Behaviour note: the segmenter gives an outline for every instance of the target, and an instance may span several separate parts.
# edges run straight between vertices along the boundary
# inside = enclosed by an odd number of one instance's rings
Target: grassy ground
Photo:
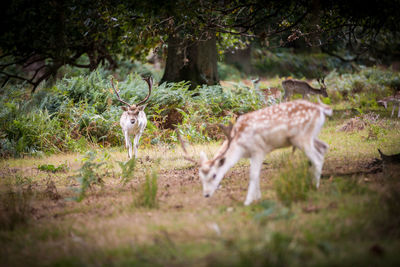
[[[382,169],[373,164],[374,158],[379,158],[377,147],[387,154],[400,153],[400,120],[388,117],[388,111],[378,110],[380,119],[362,130],[347,132],[337,130],[355,115],[350,111],[337,111],[326,123],[319,137],[330,145],[323,170],[322,184],[319,190],[301,189],[304,194],[296,198],[296,186],[285,182],[303,169],[304,156],[297,150],[293,155],[290,149],[283,149],[267,154],[261,175],[262,200],[247,207],[243,206],[248,184],[248,160],[243,160],[229,171],[222,182],[222,186],[211,199],[203,198],[196,168],[182,159],[182,150],[178,147],[156,146],[140,151],[140,159],[130,180],[123,181],[118,161],[126,161],[127,153],[119,149],[105,151],[109,157],[104,160],[108,165],[99,174],[104,186],[93,186],[81,202],[72,200],[79,185],[75,177],[83,163],[81,154],[64,154],[45,157],[2,160],[0,166],[1,213],[0,218],[0,266],[33,266],[122,265],[233,266],[263,266],[267,265],[292,266],[392,266],[400,264],[400,212],[399,173],[396,166],[385,165]],[[149,209],[138,204],[138,198],[142,196],[146,174],[153,172],[158,176],[157,206]],[[196,156],[203,149],[210,157],[218,148],[218,143],[191,146],[189,151]],[[50,172],[38,170],[38,165],[65,166],[66,171]],[[281,195],[276,194],[283,186],[286,191]]]

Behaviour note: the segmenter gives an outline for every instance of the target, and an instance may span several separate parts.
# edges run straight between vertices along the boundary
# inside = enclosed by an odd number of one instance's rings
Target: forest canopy
[[[218,43],[223,49],[231,45],[240,46],[251,40],[266,48],[291,46],[295,42],[302,42],[308,47],[315,47],[344,61],[359,60],[379,60],[387,61],[399,58],[399,43],[398,38],[400,21],[397,12],[400,7],[400,1],[326,1],[322,0],[304,1],[158,1],[95,1],[91,0],[53,1],[37,1],[17,0],[3,2],[1,21],[2,26],[0,44],[1,53],[0,80],[3,87],[10,79],[22,80],[31,84],[34,90],[44,80],[54,77],[62,66],[69,65],[94,70],[100,65],[106,64],[110,69],[116,69],[118,58],[143,60],[152,48],[156,51],[166,50],[166,68],[162,81],[175,81],[188,80],[195,84],[215,84],[218,80],[216,67]],[[82,56],[86,56],[88,60],[82,60]]]

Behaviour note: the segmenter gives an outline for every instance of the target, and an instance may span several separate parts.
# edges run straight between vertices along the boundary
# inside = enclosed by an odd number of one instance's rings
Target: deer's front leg
[[[128,131],[124,131],[125,143],[126,147],[128,150],[128,158],[131,159],[132,157],[132,145]]]
[[[260,199],[261,197],[260,185],[260,181],[259,177],[262,164],[264,157],[264,153],[260,153],[260,154],[253,155],[250,160],[250,179],[248,191],[246,199],[244,203],[244,205],[248,205],[252,203],[252,201]]]
[[[285,101],[286,103],[289,97],[288,91],[287,93],[286,90],[283,98],[284,103]]]
[[[142,133],[141,131],[137,133],[134,139],[134,148],[135,158],[139,157],[138,156],[138,149],[139,141]]]

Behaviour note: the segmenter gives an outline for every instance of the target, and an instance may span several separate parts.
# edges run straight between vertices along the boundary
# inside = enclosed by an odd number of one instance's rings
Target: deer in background
[[[111,80],[111,84],[114,91],[117,96],[118,100],[125,105],[121,107],[124,112],[122,114],[120,120],[120,125],[125,138],[125,145],[128,150],[128,158],[131,159],[132,157],[132,143],[130,137],[131,135],[134,136],[134,150],[135,158],[137,158],[138,150],[138,146],[140,138],[147,124],[147,119],[144,110],[146,106],[144,103],[149,99],[152,89],[152,84],[153,82],[151,77],[146,78],[142,79],[147,82],[149,91],[147,96],[143,100],[136,104],[130,104],[122,99],[120,98],[119,91],[114,87],[113,78]]]
[[[253,84],[253,88],[256,90],[260,90],[263,93],[265,100],[266,103],[271,103],[271,102],[275,104],[279,101],[279,103],[282,97],[282,94],[280,89],[275,87],[261,88],[260,87],[260,78],[256,78],[251,80]]]
[[[392,103],[393,106],[392,109],[391,117],[393,117],[396,106],[397,104],[398,110],[398,118],[400,118],[400,91],[399,91],[393,96],[386,97],[378,101],[377,102],[377,103],[383,105],[387,110],[387,107],[388,103]]]
[[[193,162],[199,166],[199,174],[203,187],[203,193],[204,197],[211,197],[214,193],[227,171],[237,163],[242,158],[250,158],[250,179],[247,196],[244,204],[248,205],[254,201],[261,198],[260,183],[259,178],[262,165],[266,154],[276,149],[291,146],[299,149],[304,152],[312,164],[314,180],[315,185],[318,189],[320,182],[320,177],[324,159],[324,155],[328,149],[328,145],[317,138],[325,120],[325,116],[332,116],[332,109],[326,105],[313,103],[303,100],[297,100],[271,106],[255,111],[240,116],[234,126],[231,124],[228,126],[220,126],[224,132],[227,138],[222,145],[216,154],[213,159],[209,160],[203,151],[200,155],[200,161],[197,161],[187,154],[183,141],[179,136],[184,153],[184,158],[189,161]]]
[[[285,92],[284,99],[285,103],[293,94],[293,93],[297,93],[302,94],[303,100],[306,94],[308,98],[308,95],[312,94],[321,95],[325,97],[328,97],[324,80],[324,78],[317,80],[320,85],[320,89],[316,88],[314,88],[307,83],[307,82],[299,80],[289,79],[282,81],[282,86]]]

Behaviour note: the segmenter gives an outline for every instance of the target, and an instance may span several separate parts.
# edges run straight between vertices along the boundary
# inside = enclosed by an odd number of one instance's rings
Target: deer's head
[[[200,157],[199,176],[202,183],[203,189],[203,193],[204,197],[211,197],[215,192],[224,176],[224,172],[223,172],[221,167],[225,164],[225,157],[223,156],[216,158],[212,160],[208,160],[206,154],[203,152],[201,152]]]
[[[324,78],[320,78],[322,79],[317,79],[318,83],[319,83],[321,92],[323,97],[328,97],[327,90],[327,88],[324,81]]]
[[[130,104],[124,100],[120,98],[119,93],[119,91],[114,87],[113,78],[111,80],[112,87],[117,96],[119,101],[125,105],[121,107],[126,113],[129,117],[131,123],[134,124],[137,122],[137,119],[140,112],[143,111],[146,106],[145,103],[149,98],[152,90],[152,84],[153,82],[151,77],[143,78],[143,80],[147,82],[149,90],[148,94],[143,100],[136,104]]]
[[[229,126],[219,125],[219,126],[227,137],[227,139],[224,143],[222,149],[214,159],[209,160],[204,152],[200,152],[200,161],[197,161],[187,155],[187,152],[184,145],[182,140],[178,134],[178,137],[182,146],[185,154],[184,158],[195,163],[195,164],[199,166],[199,176],[202,183],[203,189],[203,193],[204,197],[211,197],[219,186],[220,183],[224,176],[225,172],[223,169],[223,167],[226,162],[225,155],[232,141],[231,132],[233,126],[230,122]]]
[[[122,106],[121,108],[128,114],[131,124],[135,124],[136,122],[140,111],[143,111],[146,106],[146,105],[139,106],[131,105],[130,107]]]
[[[387,103],[386,99],[382,99],[382,100],[377,101],[378,104],[385,107],[386,110],[387,108]]]

